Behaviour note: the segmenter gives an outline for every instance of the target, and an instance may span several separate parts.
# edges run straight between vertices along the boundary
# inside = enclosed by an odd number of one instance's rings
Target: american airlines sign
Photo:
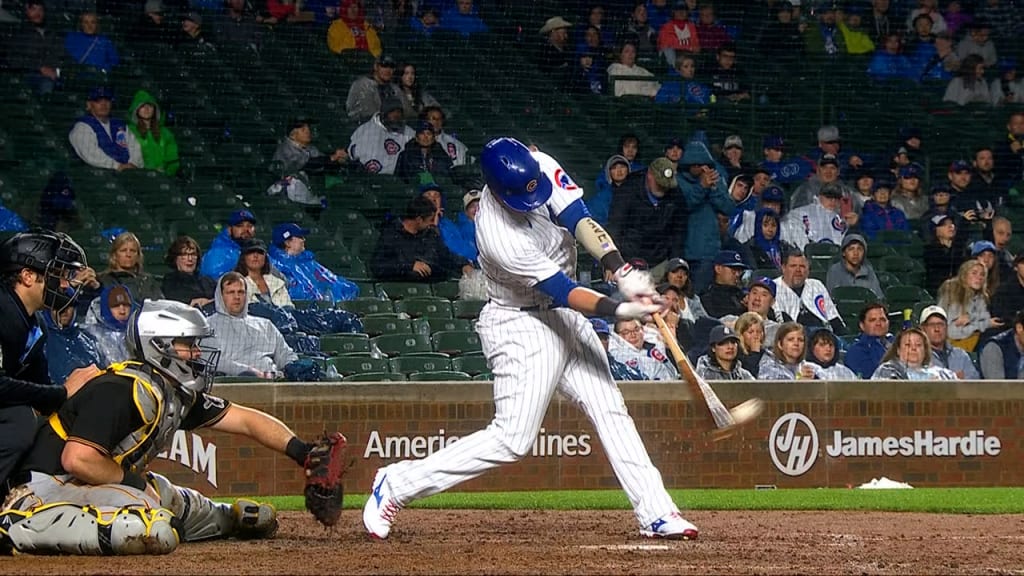
[[[1002,448],[1000,438],[986,434],[984,430],[971,430],[962,436],[943,436],[932,430],[915,430],[908,436],[858,436],[846,435],[840,430],[833,430],[830,443],[824,446],[826,456],[835,458],[840,457],[955,457],[998,456]],[[820,455],[820,438],[814,422],[807,416],[798,412],[791,412],[778,417],[769,434],[769,452],[774,465],[782,473],[789,476],[800,476],[811,470]]]

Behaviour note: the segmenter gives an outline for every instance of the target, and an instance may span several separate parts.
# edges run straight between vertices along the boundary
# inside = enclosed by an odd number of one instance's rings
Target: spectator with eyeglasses
[[[215,280],[199,273],[199,267],[202,254],[197,242],[189,236],[179,236],[171,245],[165,257],[165,263],[173,270],[164,275],[161,286],[162,292],[166,298],[188,304],[197,307],[202,307],[213,301],[216,284]]]

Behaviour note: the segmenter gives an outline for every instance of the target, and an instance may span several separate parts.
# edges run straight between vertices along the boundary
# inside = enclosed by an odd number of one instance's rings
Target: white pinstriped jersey
[[[500,198],[485,186],[476,220],[476,238],[480,253],[479,262],[485,274],[489,299],[501,305],[516,307],[545,306],[553,300],[533,286],[561,271],[575,279],[576,259],[575,235],[557,223],[557,217],[566,207],[583,196],[583,191],[565,172],[555,159],[541,152],[533,152],[541,167],[542,172],[552,183],[552,195],[545,204],[528,213],[515,212],[504,206]]]

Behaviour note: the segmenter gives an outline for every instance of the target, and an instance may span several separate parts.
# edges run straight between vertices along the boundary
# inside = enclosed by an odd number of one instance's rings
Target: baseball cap
[[[817,140],[823,142],[836,142],[841,140],[838,128],[833,125],[826,125],[819,128],[817,132]]]
[[[123,285],[117,285],[110,290],[107,297],[107,304],[109,308],[121,305],[132,306],[132,300],[128,289]]]
[[[463,199],[463,205],[464,209],[468,208],[471,203],[480,200],[481,194],[481,190],[471,190],[464,194]]]
[[[690,271],[690,267],[687,261],[681,258],[672,258],[667,262],[666,267],[666,271],[671,272],[683,268],[688,272]]]
[[[920,178],[923,172],[922,167],[916,163],[912,163],[907,165],[900,168],[899,173],[899,178]]]
[[[229,226],[236,226],[244,222],[249,222],[253,224],[258,223],[252,212],[246,209],[241,209],[232,212],[227,221]]]
[[[650,164],[649,169],[652,173],[658,186],[668,189],[676,188],[678,185],[676,178],[676,169],[674,163],[666,157],[659,157]]]
[[[671,290],[676,292],[676,294],[682,296],[681,290],[676,286],[667,282],[656,285],[656,290],[659,295],[664,295],[667,291]]]
[[[744,148],[742,140],[740,136],[736,135],[729,135],[725,140],[724,145],[724,149],[727,150],[731,148],[738,148],[742,150]]]
[[[953,173],[966,172],[971,172],[971,164],[964,160],[957,160],[951,163],[948,171]]]
[[[308,229],[301,228],[298,224],[292,223],[286,223],[275,226],[272,232],[273,243],[279,247],[283,247],[285,241],[294,237],[304,238],[308,236],[310,232]]]
[[[678,137],[673,137],[669,139],[664,148],[665,152],[671,148],[676,147],[683,149],[685,145],[682,139]]]
[[[402,110],[403,108],[402,102],[398,98],[392,97],[387,97],[382,103],[380,113],[381,117],[385,116],[392,111],[397,110]]]
[[[761,195],[762,201],[773,202],[783,202],[785,194],[781,187],[774,185],[770,185],[763,190]]]
[[[396,62],[390,54],[382,54],[376,60],[377,65],[381,67],[386,67],[393,68],[397,66]]]
[[[950,214],[938,214],[931,217],[930,222],[932,227],[936,228],[942,225],[944,221],[948,220],[952,221],[953,219]]]
[[[288,122],[287,127],[287,133],[289,134],[293,131],[304,126],[308,126],[314,123],[314,120],[307,118],[294,118]]]
[[[988,241],[978,241],[973,244],[971,250],[971,257],[974,258],[987,251],[998,252],[997,248],[992,242]]]
[[[775,282],[770,278],[766,276],[762,276],[753,281],[750,285],[750,288],[757,287],[761,287],[769,291],[773,298],[776,297],[777,291],[777,287]]]
[[[899,129],[899,135],[901,139],[905,140],[914,139],[922,139],[922,132],[919,127],[913,126],[904,126]]]
[[[252,239],[246,240],[240,244],[241,252],[243,254],[247,254],[251,252],[258,252],[267,253],[267,249],[266,245],[261,239]]]
[[[841,244],[841,250],[845,250],[849,245],[855,242],[860,243],[862,247],[867,248],[867,244],[865,239],[862,235],[858,234],[848,234],[843,237]]]
[[[944,320],[949,320],[946,311],[940,306],[936,305],[932,305],[924,308],[921,312],[918,324],[924,324],[932,315],[939,315]]]
[[[886,178],[879,178],[873,183],[872,188],[872,192],[876,191],[883,188],[887,190],[891,190],[893,186],[892,182]]]
[[[112,101],[114,100],[113,90],[108,86],[96,86],[89,91],[88,98],[89,101],[94,101],[102,99],[106,99]]]
[[[425,120],[421,120],[416,125],[415,132],[418,134],[422,132],[428,132],[433,133],[433,125],[429,122]]]
[[[712,345],[717,345],[729,340],[734,340],[739,343],[739,337],[734,330],[724,325],[717,325],[710,331],[709,343]]]
[[[602,335],[606,336],[610,335],[610,328],[608,324],[604,319],[598,318],[591,318],[590,322],[594,330],[598,335]]]
[[[144,5],[144,13],[154,13],[158,14],[163,12],[164,10],[163,4],[161,0],[147,0]]]
[[[188,12],[181,18],[185,21],[191,21],[200,26],[203,24],[203,20],[200,14],[196,12]]]
[[[819,196],[825,196],[835,198],[840,198],[843,196],[843,192],[838,186],[833,183],[829,183],[822,186],[819,191]]]
[[[839,167],[839,162],[836,156],[832,154],[825,154],[821,156],[818,162],[818,166],[822,166],[830,164]]]
[[[951,192],[950,187],[946,184],[941,183],[931,186],[930,193],[933,195],[943,193],[950,194]]]
[[[713,262],[714,265],[720,265],[733,268],[737,268],[750,269],[743,261],[742,258],[738,252],[729,250],[723,250],[718,253]]]
[[[784,149],[785,143],[783,137],[778,135],[769,135],[764,137],[763,142],[763,148],[776,149],[780,150]]]

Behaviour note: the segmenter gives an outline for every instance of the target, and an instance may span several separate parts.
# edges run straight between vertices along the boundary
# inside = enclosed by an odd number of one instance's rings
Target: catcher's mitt
[[[339,432],[317,438],[307,456],[305,464],[306,484],[304,491],[306,509],[325,527],[334,526],[339,520],[343,503],[343,488],[341,480],[348,467],[346,456],[347,439]]]

